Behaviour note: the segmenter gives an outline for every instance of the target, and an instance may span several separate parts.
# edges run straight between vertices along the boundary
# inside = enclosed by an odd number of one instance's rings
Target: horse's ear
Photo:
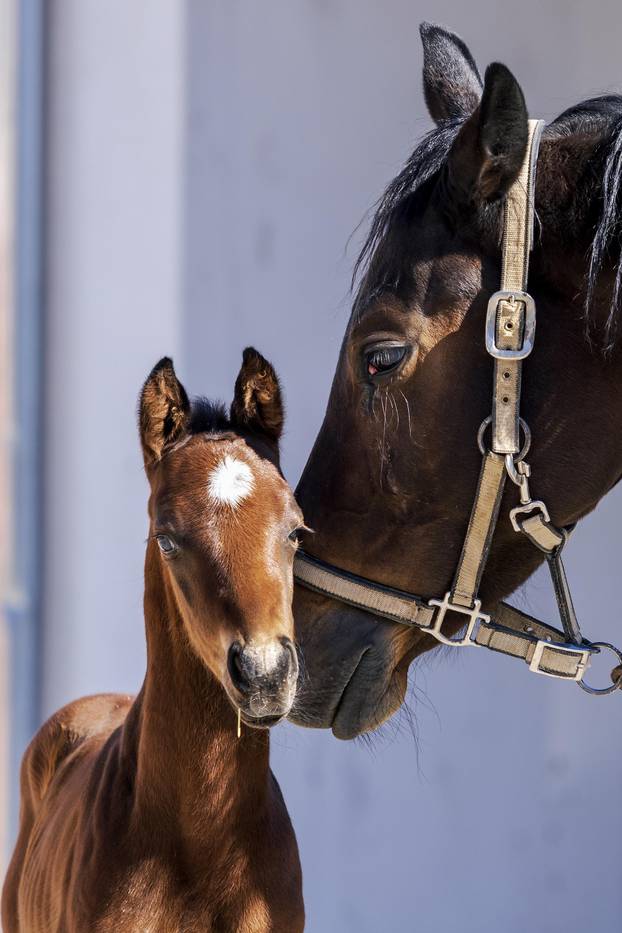
[[[154,366],[143,387],[139,402],[139,429],[145,464],[148,467],[159,461],[167,448],[181,438],[187,429],[190,415],[190,405],[185,389],[176,376],[171,358],[165,357]]]
[[[501,198],[517,178],[525,155],[528,139],[528,115],[523,94],[519,84],[506,66],[496,63],[486,69],[483,95],[480,104],[460,130],[450,150],[447,167],[449,186],[452,196],[462,203],[490,202]]]
[[[425,100],[431,117],[438,123],[450,119],[465,119],[473,113],[480,100],[482,92],[482,81],[474,59],[464,42],[456,35],[436,25],[423,22],[420,27],[420,32],[424,51],[423,84]]]
[[[265,435],[269,441],[278,444],[283,429],[284,411],[279,381],[273,366],[254,348],[248,346],[243,353],[243,362],[235,384],[234,399],[231,406],[231,420],[233,425],[256,434]]]

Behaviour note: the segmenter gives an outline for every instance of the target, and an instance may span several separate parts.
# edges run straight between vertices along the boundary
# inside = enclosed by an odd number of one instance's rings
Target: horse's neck
[[[182,621],[172,596],[164,584],[159,566],[148,566],[146,576],[145,605],[148,651],[147,673],[143,687],[128,718],[123,741],[124,753],[136,774],[134,813],[139,821],[166,827],[188,855],[200,859],[201,853],[210,854],[226,838],[228,842],[245,827],[263,816],[270,790],[269,741],[266,733],[242,727],[241,739],[237,737],[237,718],[220,684],[193,653],[182,631]]]

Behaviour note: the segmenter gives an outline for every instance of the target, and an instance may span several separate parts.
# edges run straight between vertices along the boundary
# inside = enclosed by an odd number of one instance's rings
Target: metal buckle
[[[512,526],[516,532],[521,532],[522,530],[517,517],[519,514],[527,515],[532,512],[536,511],[540,512],[545,522],[550,524],[550,516],[547,508],[544,502],[540,500],[535,500],[515,507],[510,511],[510,518]]]
[[[534,299],[526,292],[519,290],[515,291],[499,291],[493,294],[489,300],[487,310],[485,337],[487,350],[490,355],[499,360],[512,360],[516,361],[525,359],[531,352],[534,344],[536,320],[536,311]],[[525,312],[524,333],[522,347],[518,349],[502,349],[496,345],[496,323],[498,306],[501,301],[513,302],[517,301],[525,305]]]
[[[473,609],[456,604],[451,601],[451,592],[447,592],[442,600],[430,599],[427,605],[438,610],[434,615],[431,624],[421,629],[430,633],[435,639],[444,644],[454,647],[460,647],[471,646],[480,647],[472,638],[473,633],[479,622],[490,622],[490,616],[481,612],[481,600],[474,600]],[[453,611],[469,617],[464,636],[460,638],[450,638],[444,635],[440,630],[442,624],[448,611]]]
[[[562,644],[548,641],[544,638],[537,641],[532,659],[529,665],[530,671],[546,676],[552,677],[558,679],[581,681],[590,663],[590,656],[592,652],[590,647],[584,649],[575,645]],[[553,651],[582,656],[578,662],[577,671],[575,675],[570,675],[553,672],[542,669],[541,665],[544,651],[548,648]]]

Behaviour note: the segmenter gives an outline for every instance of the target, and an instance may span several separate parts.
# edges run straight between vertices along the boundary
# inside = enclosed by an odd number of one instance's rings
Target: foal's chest
[[[223,898],[223,883],[217,883],[211,891],[209,883],[202,886],[201,892],[183,888],[171,880],[166,872],[144,865],[116,892],[106,912],[94,929],[94,933],[276,933],[295,933],[303,927],[298,921],[299,904],[293,903],[283,912],[280,904],[274,910],[262,892],[250,890],[247,885]]]

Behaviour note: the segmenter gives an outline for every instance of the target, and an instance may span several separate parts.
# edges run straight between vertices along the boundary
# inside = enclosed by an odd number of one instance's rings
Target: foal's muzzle
[[[255,643],[250,642],[245,645],[235,641],[230,647],[228,657],[228,671],[232,684],[239,696],[238,702],[243,717],[249,724],[263,727],[272,725],[288,713],[294,700],[298,671],[298,662],[294,645],[288,637]]]

